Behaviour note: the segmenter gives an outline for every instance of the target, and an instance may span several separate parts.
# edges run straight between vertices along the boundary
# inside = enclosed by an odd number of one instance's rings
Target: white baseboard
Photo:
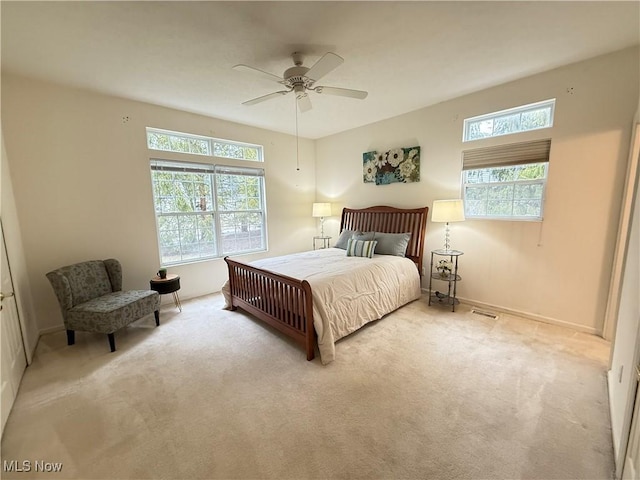
[[[47,334],[54,333],[65,330],[64,325],[62,324],[60,325],[39,330],[39,336],[45,335]]]
[[[510,314],[545,323],[555,325],[598,336],[602,336],[601,332],[595,328],[540,315],[493,304],[478,301],[462,297],[456,297],[462,303],[474,307],[478,307],[484,310],[489,310],[495,312]],[[428,289],[422,289],[423,292],[428,293]]]
[[[613,414],[612,407],[614,404],[612,396],[612,386],[616,380],[613,376],[614,374],[612,370],[608,370],[606,376],[607,374],[607,390],[609,402],[610,423],[612,427],[612,441],[614,453],[615,473],[615,478],[618,479],[620,478],[622,467],[619,463],[619,449],[620,451],[619,433],[615,429],[615,424],[610,420],[613,418]]]
[[[602,334],[595,328],[569,322],[532,313],[486,303],[464,298],[460,298],[460,302],[471,306],[475,306],[515,315],[549,324],[560,326],[598,336]]]
[[[60,325],[38,330],[39,336],[40,336],[52,333],[60,332],[65,330],[64,324],[60,324]],[[174,304],[173,297],[168,295],[166,302],[161,302],[161,307],[166,306],[173,306]],[[35,352],[35,347],[34,350]]]

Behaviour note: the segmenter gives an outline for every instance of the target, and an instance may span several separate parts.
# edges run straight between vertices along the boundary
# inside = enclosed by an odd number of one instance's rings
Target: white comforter
[[[344,249],[329,248],[254,261],[249,264],[269,271],[308,281],[312,289],[313,301],[314,327],[317,333],[319,350],[322,363],[327,364],[335,359],[335,342],[358,329],[367,323],[375,320],[420,297],[420,278],[414,262],[404,257],[385,255],[374,255],[373,259],[357,257],[347,257]],[[226,306],[230,306],[229,289],[226,283],[222,290],[225,296]]]

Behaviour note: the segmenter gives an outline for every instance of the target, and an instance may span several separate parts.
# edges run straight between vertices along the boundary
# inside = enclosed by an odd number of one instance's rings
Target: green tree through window
[[[464,119],[463,141],[470,141],[544,128],[553,127],[553,120],[555,105],[555,99],[544,101],[469,118]]]
[[[192,154],[213,156],[223,158],[236,159],[262,162],[262,147],[258,145],[236,142],[177,132],[173,132],[151,128],[147,128],[147,143],[149,149]]]
[[[548,162],[529,164],[505,166],[465,170],[463,174],[463,180],[465,204],[465,214],[470,217],[478,217],[521,219],[541,219],[545,184],[546,184]]]
[[[243,165],[263,161],[263,146],[147,127],[146,132],[148,150],[153,151],[163,151],[163,157],[175,158],[171,160],[151,159],[151,171],[161,264],[166,265],[197,261],[226,255],[266,250],[266,208],[263,169]],[[210,157],[211,163],[189,163],[180,161],[184,154]]]
[[[196,261],[228,255],[262,250],[266,249],[266,232],[264,190],[264,175],[262,169],[192,164],[152,160],[151,165],[154,204],[156,212],[161,264],[166,265]]]

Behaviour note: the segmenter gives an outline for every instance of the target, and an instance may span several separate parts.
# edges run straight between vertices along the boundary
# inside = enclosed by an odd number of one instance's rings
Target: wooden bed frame
[[[232,310],[240,308],[260,319],[294,340],[305,348],[308,360],[313,360],[316,340],[313,317],[313,309],[311,288],[308,282],[265,270],[225,257],[229,272],[229,284]],[[412,233],[406,252],[406,257],[414,261],[420,275],[422,275],[423,253],[428,207],[412,209],[402,209],[386,206],[377,206],[361,209],[343,208],[340,230],[369,231],[388,233]]]

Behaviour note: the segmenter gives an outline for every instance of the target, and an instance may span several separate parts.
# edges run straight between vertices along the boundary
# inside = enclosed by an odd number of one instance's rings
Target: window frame
[[[466,183],[467,172],[482,170],[489,170],[501,167],[487,167],[463,170],[462,173],[462,182],[463,196],[465,208],[465,216],[467,219],[482,220],[522,221],[531,222],[543,222],[546,192],[546,188],[548,177],[548,162],[533,162],[519,165],[524,167],[533,165],[544,164],[544,177],[532,180],[515,180],[477,183]],[[468,199],[467,188],[481,187],[486,189],[488,195],[488,190],[493,186],[499,186],[514,186],[514,191],[517,186],[522,185],[541,185],[542,189],[540,197],[540,208],[539,215],[534,216],[526,215],[503,215],[487,214],[481,215],[470,213],[469,208],[472,201]],[[512,212],[516,199],[511,197],[511,209]]]
[[[264,149],[262,145],[222,139],[194,134],[173,131],[151,127],[146,127],[147,148],[154,151],[169,152],[213,157],[221,159],[238,160],[252,162],[264,162]],[[151,134],[159,135],[163,135],[187,141],[192,140],[199,141],[203,141],[207,143],[207,153],[194,152],[175,149],[154,148],[151,144],[150,137]],[[257,158],[253,159],[243,157],[216,155],[216,146],[225,147],[234,147],[242,149],[255,149]]]
[[[168,150],[149,149],[150,173],[153,212],[155,218],[159,260],[162,267],[202,262],[223,258],[228,255],[245,255],[268,250],[268,233],[266,183],[266,173],[263,165],[256,165],[256,160],[233,159],[195,153],[176,152]],[[163,255],[164,249],[161,236],[161,217],[178,216],[196,217],[202,215],[211,215],[213,219],[212,228],[215,253],[184,259],[185,253],[181,244],[179,247],[179,259],[172,261]],[[197,173],[209,175],[208,182],[210,186],[207,203],[211,202],[210,208],[204,211],[182,212],[177,210],[172,212],[159,210],[156,180],[154,172],[159,170]],[[244,213],[242,212],[259,213],[261,223],[259,228],[261,245],[257,247],[227,252],[224,247],[224,237],[222,215],[232,213]],[[258,200],[259,204],[257,209],[221,210],[219,202],[220,175],[248,175],[258,177]],[[242,241],[236,237],[241,223],[236,223],[235,241]],[[262,145],[244,144],[259,147],[262,160]],[[247,241],[251,241],[251,226],[249,228]],[[182,241],[182,234],[178,234],[178,242]],[[170,134],[175,132],[163,131]]]
[[[525,221],[538,222],[543,220],[548,177],[551,146],[552,142],[550,138],[490,146],[462,151],[462,168],[461,177],[462,195],[465,207],[465,217],[470,219],[487,220]],[[468,189],[481,187],[486,189],[488,196],[490,187],[499,185],[514,185],[511,200],[511,215],[475,214],[470,211],[471,201],[468,197]],[[467,178],[467,172],[476,171],[488,171],[496,169],[527,167],[540,164],[544,164],[544,176],[536,179],[519,179],[490,181],[468,183]],[[514,196],[517,185],[541,185],[542,189],[539,200],[540,204],[539,215],[513,215],[513,208],[517,200]],[[489,206],[489,199],[486,199],[486,205]]]
[[[554,121],[556,99],[554,98],[519,106],[503,110],[480,115],[464,119],[463,126],[463,132],[462,139],[463,143],[470,142],[503,136],[538,130],[553,127]],[[500,133],[494,133],[478,138],[469,138],[470,132],[470,125],[483,122],[490,120],[494,121],[508,115],[520,114],[520,119],[523,114],[543,110],[549,108],[549,120],[547,125],[530,128],[520,128],[515,131]]]

